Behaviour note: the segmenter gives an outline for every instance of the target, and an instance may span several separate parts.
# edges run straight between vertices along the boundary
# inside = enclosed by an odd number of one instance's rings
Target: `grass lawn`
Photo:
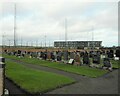
[[[6,76],[10,78],[12,80],[18,85],[22,88],[31,93],[42,92],[44,92],[48,90],[53,89],[59,86],[72,83],[72,82],[76,82],[71,78],[69,78],[62,75],[60,75],[53,73],[43,71],[35,70],[28,68],[23,65],[18,64],[14,62],[12,62],[8,60],[6,62]]]
[[[7,58],[16,59],[27,63],[39,65],[46,66],[48,67],[57,69],[69,72],[78,74],[83,75],[90,77],[98,77],[103,75],[109,71],[94,68],[91,68],[87,66],[75,66],[61,63],[55,62],[46,61],[40,60],[36,58],[20,58],[13,56],[3,55]]]
[[[120,68],[120,60],[114,61],[116,60],[111,60],[111,61],[113,68]]]

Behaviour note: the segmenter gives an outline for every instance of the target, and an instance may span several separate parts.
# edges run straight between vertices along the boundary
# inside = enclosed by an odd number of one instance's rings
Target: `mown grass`
[[[53,68],[69,72],[78,74],[83,75],[90,77],[98,77],[103,75],[108,72],[108,71],[100,69],[95,68],[91,68],[87,66],[75,66],[61,63],[55,62],[46,61],[40,60],[36,58],[20,58],[13,56],[3,55],[7,58],[9,58],[19,60],[23,62],[33,64],[45,66],[52,68]]]
[[[44,92],[48,90],[53,89],[59,86],[66,85],[64,84],[69,84],[73,82],[76,82],[71,78],[65,77],[65,76],[53,73],[43,71],[35,70],[28,68],[23,65],[18,64],[14,62],[12,62],[8,60],[6,62],[6,76],[12,80],[23,89],[24,89],[29,92],[31,93],[35,93],[38,92],[36,93]]]
[[[114,61],[116,60],[111,60],[112,66],[114,68],[120,68],[120,60]]]

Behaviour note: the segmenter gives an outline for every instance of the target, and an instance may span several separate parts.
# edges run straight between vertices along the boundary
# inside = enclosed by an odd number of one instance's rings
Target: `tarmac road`
[[[24,92],[10,81],[6,78],[5,81],[5,90],[6,88],[9,92],[9,94],[27,94]]]

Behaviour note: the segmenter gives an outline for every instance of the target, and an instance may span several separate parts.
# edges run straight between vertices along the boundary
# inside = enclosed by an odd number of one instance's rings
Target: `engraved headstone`
[[[68,51],[64,51],[63,53],[63,57],[64,61],[67,61],[68,59]]]
[[[103,67],[112,67],[112,65],[109,58],[104,58],[103,61]]]
[[[58,52],[57,57],[57,61],[61,61],[62,59],[62,52]]]
[[[70,52],[70,59],[74,59],[75,57],[75,53],[74,52]]]
[[[55,57],[53,53],[51,53],[51,58],[54,62],[55,58]]]
[[[108,58],[113,58],[114,57],[114,53],[113,50],[110,50],[108,53]]]
[[[50,60],[51,58],[51,52],[47,52],[47,59]]]
[[[57,60],[57,52],[55,50],[53,53],[55,60],[56,62]]]
[[[100,53],[99,52],[95,52],[93,55],[93,63],[96,64],[100,64]]]
[[[87,52],[85,52],[83,58],[83,64],[88,64],[89,66],[90,62],[89,57]]]
[[[68,63],[71,64],[75,63],[74,62],[74,59],[70,59]]]
[[[118,57],[120,61],[120,49],[117,49],[115,53],[116,55],[116,57]]]
[[[81,55],[77,54],[76,53],[75,57],[74,61],[75,59],[75,64],[78,65],[80,65],[80,56]]]
[[[47,58],[47,53],[45,52],[43,52],[42,57],[43,60],[46,60]]]

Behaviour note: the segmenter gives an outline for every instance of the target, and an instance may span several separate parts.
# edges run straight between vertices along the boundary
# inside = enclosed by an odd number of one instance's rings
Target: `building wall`
[[[101,47],[102,41],[66,41],[68,42],[62,41],[55,41],[54,43],[54,47],[63,48],[67,47],[70,48],[79,48],[92,47],[97,47],[97,48]]]

